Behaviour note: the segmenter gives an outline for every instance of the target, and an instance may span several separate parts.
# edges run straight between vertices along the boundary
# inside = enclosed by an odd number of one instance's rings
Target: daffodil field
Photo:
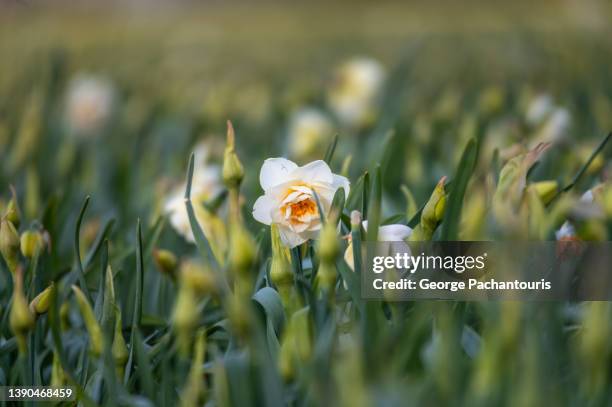
[[[519,406],[609,406],[612,402],[612,306],[606,301],[406,301],[364,300],[360,286],[368,242],[481,241],[607,242],[612,236],[612,8],[604,2],[545,2],[536,5],[522,3],[464,9],[450,2],[413,4],[255,5],[190,4],[163,11],[141,5],[105,7],[90,3],[90,11],[15,2],[0,7],[0,386],[70,386],[77,397],[54,405],[111,406],[410,406],[414,405]]]

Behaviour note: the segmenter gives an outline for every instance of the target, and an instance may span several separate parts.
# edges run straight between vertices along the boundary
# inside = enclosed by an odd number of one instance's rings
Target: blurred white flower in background
[[[222,188],[221,175],[221,166],[209,163],[209,146],[205,143],[199,143],[194,150],[194,169],[191,194],[194,205],[194,210],[198,221],[205,233],[209,226],[210,214],[202,207],[202,203],[214,197],[221,192]],[[167,199],[164,205],[164,212],[169,215],[169,219],[170,223],[175,230],[189,242],[194,243],[195,241],[190,225],[185,203],[184,197],[186,186],[185,181],[181,185],[175,188]]]
[[[543,93],[538,95],[532,99],[529,103],[527,107],[525,118],[526,122],[531,126],[536,126],[542,123],[553,110],[555,108],[552,97],[548,94]]]
[[[330,106],[342,123],[351,127],[358,127],[369,124],[376,115],[379,101],[386,76],[385,68],[377,61],[370,58],[361,57],[350,60],[343,64],[337,69],[334,82],[330,89],[328,98]]]
[[[572,116],[568,109],[557,104],[549,94],[544,93],[536,96],[529,103],[525,115],[525,121],[535,132],[532,142],[533,145],[543,142],[561,143],[565,141],[569,138],[572,125]]]
[[[109,119],[112,113],[115,96],[115,90],[112,83],[107,79],[102,77],[91,75],[79,74],[72,79],[68,87],[66,99],[66,117],[67,123],[72,133],[79,135],[92,135],[102,129]]]
[[[380,225],[378,231],[378,241],[383,242],[394,243],[390,247],[392,253],[387,253],[387,255],[393,255],[396,253],[408,253],[410,256],[410,247],[404,242],[412,233],[412,228],[402,224],[390,224],[388,225]],[[349,234],[349,245],[348,245],[344,255],[344,260],[354,272],[354,263],[352,242]],[[363,228],[367,231],[368,220],[362,222]]]
[[[601,184],[589,190],[588,190],[582,195],[573,209],[573,214],[581,219],[588,219],[599,218],[604,216],[603,209],[595,199],[594,191],[597,193],[602,193],[606,187],[606,184]],[[560,228],[555,233],[556,240],[571,240],[577,238],[577,233],[574,224],[569,220],[564,222]]]
[[[262,166],[260,174],[260,183],[265,195],[259,197],[254,205],[253,215],[256,220],[267,225],[274,224],[278,225],[281,240],[288,247],[293,248],[317,236],[321,228],[320,216],[315,196],[315,191],[322,209],[326,214],[329,212],[334,195],[338,188],[343,188],[346,197],[349,191],[349,180],[342,176],[334,174],[326,163],[322,160],[314,161],[304,166],[300,167],[293,162],[283,158],[271,158],[266,160]]]
[[[326,146],[333,133],[333,125],[329,118],[322,112],[314,108],[303,108],[296,111],[291,115],[288,127],[288,136],[289,150],[290,154],[298,160],[303,161],[310,160],[319,155]]]

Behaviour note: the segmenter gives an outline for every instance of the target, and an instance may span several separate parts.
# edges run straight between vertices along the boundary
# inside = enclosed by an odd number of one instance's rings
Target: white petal
[[[296,178],[307,183],[313,183],[320,182],[332,184],[333,180],[333,174],[331,170],[325,161],[321,160],[317,160],[307,164],[305,166],[297,168],[293,174]]]
[[[379,226],[378,237],[378,241],[387,242],[395,242],[402,241],[411,235],[413,229],[405,225],[399,224],[392,224],[390,225],[383,225]],[[363,229],[367,232],[368,223],[367,219],[362,222]]]
[[[307,239],[299,234],[298,234],[283,226],[279,227],[279,232],[281,239],[284,244],[290,248],[293,248],[305,242]]]
[[[579,201],[581,202],[590,203],[594,201],[593,193],[592,190],[588,190],[582,195]]]
[[[272,212],[276,207],[275,202],[265,195],[258,197],[255,203],[253,209],[253,217],[258,221],[264,224],[268,225],[272,223]]]
[[[402,241],[411,235],[412,229],[406,225],[396,224],[390,225],[384,225],[379,227],[378,236],[378,240],[385,242],[395,242]]]
[[[565,238],[567,238],[574,237],[576,233],[574,228],[572,224],[566,221],[561,227],[560,229],[555,232],[556,241],[557,240],[561,240]]]
[[[291,180],[290,174],[299,167],[291,161],[283,158],[271,158],[265,160],[260,171],[260,183],[262,188],[266,191],[273,187]]]
[[[350,189],[350,181],[345,177],[340,175],[334,174],[333,175],[333,181],[332,185],[337,189],[338,188],[343,188],[345,191],[345,198],[348,198],[348,196]]]
[[[291,189],[298,192],[312,196],[312,190],[311,188],[299,185],[295,185],[297,186],[292,186]]]

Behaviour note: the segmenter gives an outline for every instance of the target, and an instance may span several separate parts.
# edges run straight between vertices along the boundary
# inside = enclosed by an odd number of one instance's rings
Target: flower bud
[[[181,406],[185,407],[201,405],[201,398],[204,391],[203,380],[203,366],[205,357],[206,341],[205,329],[202,328],[197,331],[196,335],[193,361],[190,370],[187,384],[183,392],[183,396],[181,402]]]
[[[323,290],[332,290],[335,284],[337,276],[337,272],[335,266],[335,262],[340,250],[337,233],[336,229],[333,224],[328,222],[323,226],[318,243],[318,254],[320,261],[319,269],[317,275],[317,280]]]
[[[70,319],[70,306],[68,302],[64,302],[60,307],[59,313],[60,317],[60,322],[61,330],[63,331],[67,331],[70,327],[71,326]]]
[[[124,369],[127,362],[129,356],[127,347],[123,336],[122,329],[122,317],[119,309],[116,305],[114,308],[115,318],[115,322],[113,342],[111,351],[115,365],[116,370],[119,377],[123,376]]]
[[[290,380],[294,377],[296,364],[303,363],[309,359],[312,354],[311,331],[308,312],[298,311],[292,315],[290,320],[281,340],[278,364],[279,369],[282,376],[285,380]]]
[[[47,312],[50,306],[50,302],[55,289],[54,283],[53,282],[40,293],[30,302],[29,307],[30,312],[35,316],[43,314]]]
[[[34,326],[34,318],[29,309],[26,296],[23,291],[23,272],[21,268],[17,268],[14,275],[15,277],[14,281],[12,305],[10,315],[10,327],[17,339],[20,353],[24,353],[26,350],[26,335]]]
[[[40,254],[44,247],[44,241],[41,233],[33,230],[29,230],[22,233],[20,240],[21,248],[21,252],[25,258],[34,258]]]
[[[227,123],[227,145],[224,153],[223,170],[222,168],[223,181],[228,188],[237,188],[240,184],[244,176],[244,169],[238,157],[235,152],[235,135],[233,127],[229,120]]]
[[[321,262],[325,262],[333,264],[335,261],[340,249],[338,239],[336,226],[329,222],[324,225],[321,231],[318,243],[318,255],[321,260]]]
[[[0,222],[0,251],[10,271],[14,273],[18,265],[20,248],[20,239],[16,229],[12,222],[5,218]]]
[[[197,324],[198,315],[197,308],[198,307],[196,295],[193,288],[184,280],[180,284],[179,291],[177,297],[173,314],[173,324],[176,332],[179,351],[184,357],[188,356],[189,350],[191,343],[191,336],[193,331]],[[185,277],[183,273],[182,279]]]
[[[217,283],[215,275],[210,271],[206,269],[202,266],[192,261],[187,261],[182,264],[180,274],[181,284],[198,294],[205,295],[213,294],[217,292]]]
[[[556,196],[558,189],[558,182],[553,180],[549,181],[544,181],[536,182],[530,185],[529,188],[533,189],[542,202],[543,204],[547,204]]]
[[[72,285],[72,289],[74,293],[81,313],[90,337],[90,350],[93,355],[97,357],[101,355],[104,348],[103,344],[104,340],[102,330],[87,299],[81,290],[76,285]]]
[[[445,185],[446,177],[444,176],[439,181],[422,211],[419,225],[414,230],[410,236],[409,240],[416,241],[430,240],[437,227],[442,220],[445,212],[446,204],[446,198]]]
[[[20,224],[21,216],[20,210],[17,201],[16,194],[13,188],[12,190],[12,198],[7,205],[5,215],[6,219],[13,223],[16,228],[18,228]]]
[[[61,365],[61,361],[58,355],[54,350],[53,357],[51,375],[51,380],[50,385],[53,387],[63,387],[66,383],[66,379],[64,371]]]
[[[156,264],[159,270],[163,273],[173,278],[175,278],[178,265],[178,261],[175,255],[171,251],[163,249],[157,249],[153,251],[153,257]]]
[[[290,251],[282,242],[279,231],[278,226],[272,223],[271,228],[271,235],[272,257],[270,269],[270,278],[273,284],[277,286],[291,286],[293,283],[293,274],[291,268]]]

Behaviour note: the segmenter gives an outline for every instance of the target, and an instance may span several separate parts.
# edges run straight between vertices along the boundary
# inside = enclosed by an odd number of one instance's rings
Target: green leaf
[[[149,399],[153,399],[155,394],[155,387],[152,374],[152,370],[149,358],[145,349],[145,344],[139,329],[136,329],[135,334],[135,340],[132,344],[135,350],[137,365],[136,372],[139,378],[139,383],[144,393]]]
[[[359,275],[351,270],[347,264],[341,259],[336,262],[337,269],[339,272],[342,278],[346,283],[347,289],[350,295],[353,302],[361,311],[362,305],[360,288]]]
[[[367,171],[362,175],[360,176],[355,184],[351,188],[349,192],[348,198],[346,200],[346,208],[350,211],[354,210],[358,210],[363,212],[363,202],[365,201],[364,194],[365,196],[364,190],[367,183],[367,179],[369,176]]]
[[[380,166],[377,166],[374,174],[374,179],[372,185],[372,189],[367,216],[368,223],[367,234],[367,241],[376,242],[378,239],[378,231],[381,219],[382,199],[382,188],[381,171]]]
[[[105,241],[105,244],[103,246],[101,256],[101,271],[100,275],[99,286],[94,306],[94,312],[97,320],[100,322],[102,321],[103,310],[103,306],[105,299],[106,275],[106,269],[108,265],[108,241]]]
[[[327,148],[324,158],[324,161],[329,165],[331,165],[331,162],[333,158],[334,153],[336,149],[339,137],[339,135],[335,134]]]
[[[601,152],[612,137],[612,132],[609,133],[595,149],[590,156],[586,162],[580,169],[576,174],[571,182],[562,189],[562,192],[566,192],[570,190],[578,183],[593,161],[597,155]]]
[[[219,265],[208,240],[200,226],[197,220],[191,199],[191,192],[194,168],[194,154],[192,153],[189,160],[185,195],[184,196],[190,225],[199,251],[204,260],[212,265],[214,270],[219,271]],[[224,281],[225,281],[224,275],[222,276]]]
[[[344,207],[346,199],[346,194],[344,189],[342,188],[338,188],[335,193],[331,204],[330,214],[336,214],[338,215],[342,214]],[[339,215],[338,217],[339,220]]]
[[[252,298],[254,302],[260,306],[266,317],[266,318],[272,322],[274,329],[278,336],[281,332],[285,322],[285,315],[283,305],[280,297],[277,291],[270,287],[263,287],[254,294]]]
[[[325,224],[326,223],[326,219],[324,210],[322,206],[318,195],[315,189],[311,189],[312,192],[315,199],[315,200],[321,223],[321,224]]]
[[[418,213],[418,208],[414,196],[410,190],[406,185],[401,185],[401,187],[400,188],[406,199],[407,203],[406,214],[406,219],[410,219]]]
[[[80,252],[80,230],[83,219],[90,200],[90,196],[87,196],[84,201],[77,219],[74,236],[74,248],[76,264],[77,266],[75,271],[77,275],[79,282],[80,287],[89,302],[92,303],[93,301],[85,280],[83,266],[81,261]]]
[[[137,225],[137,238],[136,261],[137,261],[136,268],[136,278],[135,299],[132,319],[132,323],[130,339],[130,347],[128,361],[125,369],[124,384],[127,384],[133,364],[135,340],[142,318],[142,302],[143,280],[143,272],[144,267],[142,247],[141,223],[139,218]]]
[[[442,241],[450,241],[457,240],[459,236],[459,226],[461,218],[461,212],[463,205],[464,196],[470,179],[476,166],[478,153],[478,142],[473,138],[468,143],[465,148],[456,170],[453,185],[448,198],[448,202],[442,225],[441,238]]]
[[[384,219],[381,223],[381,225],[398,224],[405,224],[406,220],[406,218],[401,214],[395,214],[397,215],[392,215]]]
[[[108,219],[105,223],[88,252],[83,263],[83,268],[86,273],[88,269],[91,264],[92,264],[93,260],[102,246],[102,244],[105,240],[110,232],[114,224],[115,219]]]

